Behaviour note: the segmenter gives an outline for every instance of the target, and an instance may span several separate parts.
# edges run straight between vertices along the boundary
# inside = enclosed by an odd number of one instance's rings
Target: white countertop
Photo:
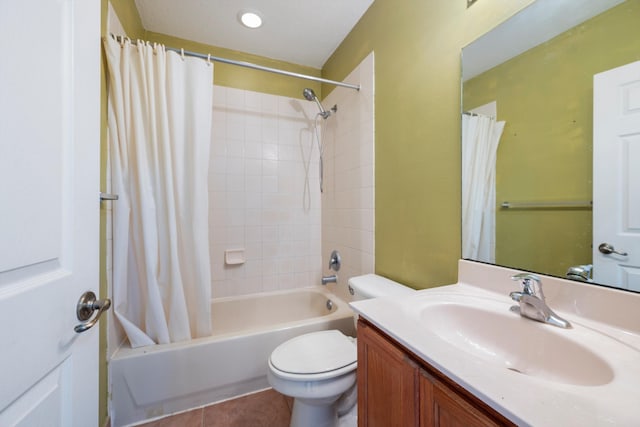
[[[410,296],[386,297],[350,303],[354,310],[410,350],[518,425],[549,426],[640,426],[640,295],[589,285],[579,284],[561,279],[541,276],[548,305],[561,316],[573,324],[574,328],[565,330],[530,320],[543,328],[555,328],[551,332],[561,334],[593,350],[613,368],[612,380],[600,385],[576,385],[515,372],[464,351],[429,330],[424,324],[430,320],[420,316],[416,309],[436,299],[471,297],[480,304],[512,303],[508,293],[519,287],[508,278],[517,271],[468,261],[460,261],[459,284],[418,291]],[[567,356],[559,353],[558,358]]]

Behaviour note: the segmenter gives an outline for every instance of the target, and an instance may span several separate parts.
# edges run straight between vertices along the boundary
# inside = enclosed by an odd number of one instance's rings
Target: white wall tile
[[[244,105],[245,91],[240,89],[232,88],[226,88],[226,107],[243,111],[244,109]],[[215,91],[215,86],[214,87],[214,93]]]
[[[258,112],[252,112],[247,110],[245,113],[244,118],[246,127],[252,128],[254,127],[261,128],[262,124],[262,116],[263,115]],[[246,136],[246,132],[245,130],[245,134]]]
[[[262,192],[265,193],[278,193],[279,189],[279,181],[280,181],[277,176],[263,176],[262,179]]]
[[[278,97],[278,116],[284,119],[293,118],[301,118],[303,117],[301,112],[302,108],[301,100],[284,97]]]
[[[245,199],[241,192],[227,192],[225,199],[225,205],[226,209],[239,210],[245,210]]]
[[[262,203],[261,192],[253,192],[245,191],[244,195],[245,197],[245,209],[249,210],[253,212],[259,212],[262,208]],[[245,212],[246,223],[249,224],[248,216]],[[247,181],[248,180],[253,177],[246,177]],[[252,221],[251,225],[255,225]]]
[[[212,269],[212,290],[215,297],[308,286],[319,282],[332,248],[343,252],[344,269],[339,273],[340,285],[345,285],[350,275],[372,272],[374,267],[374,211],[373,55],[369,55],[347,78],[364,85],[359,92],[337,87],[322,103],[326,105],[338,104],[339,112],[329,118],[324,129],[325,192],[321,195],[319,188],[319,153],[314,134],[313,121],[317,112],[316,106],[304,100],[214,86],[213,130],[209,181],[210,185],[210,230]],[[224,250],[244,246],[247,263],[237,266],[224,266]]]
[[[338,274],[339,279],[338,288],[345,287],[349,277],[374,272],[374,177],[373,86],[373,54],[371,54],[344,80],[361,84],[363,88],[358,92],[343,88],[335,88],[323,102],[329,105],[338,104],[338,112],[329,118],[325,131],[325,181],[327,185],[326,191],[322,194],[322,266],[326,275],[330,273],[326,268],[330,253],[334,248],[342,253],[343,267]]]
[[[276,116],[278,113],[278,97],[266,94],[262,94],[261,99],[261,110],[264,115]]]
[[[227,174],[226,187],[227,192],[244,192],[245,188],[245,176],[241,174],[244,167],[243,162],[235,163],[230,159],[228,165],[230,169],[234,166],[233,170],[240,170],[240,174],[233,173]]]
[[[226,138],[231,140],[244,141],[245,135],[245,128],[246,124],[241,120],[239,120],[239,116],[236,114],[228,114],[229,119],[226,126]]]
[[[245,194],[262,193],[262,177],[259,175],[245,175],[244,180],[245,178]],[[241,194],[243,193],[238,193]]]
[[[230,139],[226,144],[226,156],[230,158],[242,158],[244,155],[244,143],[240,140],[236,140]]]
[[[247,260],[263,259],[263,253],[262,242],[249,242],[245,241],[245,246],[244,244],[245,252],[245,256]]]
[[[244,158],[244,171],[245,175],[249,175],[262,176],[262,160],[258,157],[253,158]],[[260,150],[257,152],[260,153]]]
[[[260,142],[262,139],[262,126],[260,123],[256,124],[251,124],[247,123],[245,130],[245,141],[250,142]]]
[[[212,138],[216,141],[226,138],[227,129],[226,122],[226,112],[214,109],[212,116],[212,129],[211,127]],[[215,147],[218,144],[211,144],[211,148]]]
[[[245,239],[245,226],[228,226],[226,233],[226,241],[229,247],[228,249],[233,249],[240,248],[244,247]]]
[[[225,209],[226,214],[225,217],[226,226],[227,226],[229,230],[235,227],[240,227],[245,225],[245,220],[246,216],[245,214],[245,210],[239,209],[231,210],[233,209]],[[249,225],[255,225],[253,224],[246,224]]]
[[[312,285],[308,279],[319,275],[321,238],[307,239],[306,236],[320,236],[320,196],[317,190],[307,192],[314,210],[306,212],[303,203],[305,161],[312,164],[307,168],[317,173],[318,155],[303,156],[300,146],[309,148],[310,140],[309,124],[301,100],[241,90],[214,86],[214,94],[220,94],[221,99],[215,99],[213,115],[215,129],[212,133],[212,144],[209,181],[210,187],[211,258],[213,295],[217,297]],[[245,247],[246,263],[238,266],[224,265],[224,250]],[[310,183],[317,186],[317,178]]]
[[[263,275],[262,280],[262,290],[265,292],[274,291],[278,289],[279,287],[279,279],[277,275],[273,274],[274,275]]]
[[[224,158],[227,156],[226,145],[227,144],[221,143],[217,144],[212,144],[210,148],[210,161],[215,158]],[[210,169],[210,173],[213,172]]]
[[[272,143],[265,143],[263,144],[262,145],[262,158],[268,160],[278,160],[278,144]]]
[[[226,172],[228,176],[237,175],[243,175],[245,171],[245,161],[243,158],[227,157],[226,160]],[[229,181],[229,179],[226,180]]]
[[[214,85],[213,88],[213,98],[212,102],[214,107],[221,106],[226,107],[227,103],[227,88],[223,86],[218,86]]]
[[[245,226],[245,231],[244,240],[247,244],[250,243],[262,243],[262,226]]]
[[[263,122],[261,130],[262,130],[262,141],[265,143],[278,143],[279,139],[278,128],[277,120],[267,119],[263,115]]]
[[[244,91],[245,96],[244,97],[246,110],[249,111],[260,112],[262,109],[262,97],[260,93],[256,92],[248,91]]]
[[[256,209],[249,208],[245,210],[245,224],[248,225],[262,225],[262,208]]]

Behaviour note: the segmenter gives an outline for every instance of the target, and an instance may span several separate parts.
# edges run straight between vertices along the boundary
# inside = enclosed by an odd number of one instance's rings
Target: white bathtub
[[[211,337],[197,339],[189,342],[145,347],[133,349],[126,344],[115,353],[109,364],[111,383],[111,426],[118,427],[216,402],[269,387],[266,377],[268,356],[279,344],[297,335],[325,329],[339,329],[348,335],[355,336],[353,313],[345,302],[321,287],[312,287],[302,289],[217,299],[212,300],[212,318],[214,333]],[[330,311],[327,307],[327,300],[331,300],[333,306]]]

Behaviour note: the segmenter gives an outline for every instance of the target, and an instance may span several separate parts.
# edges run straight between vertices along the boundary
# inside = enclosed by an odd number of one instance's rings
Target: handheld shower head
[[[326,119],[330,116],[331,112],[326,111],[321,104],[316,95],[314,91],[310,88],[305,88],[303,91],[303,97],[309,101],[315,101],[320,111],[320,115],[325,119]]]
[[[303,96],[309,101],[314,101],[318,98],[317,97],[314,91],[310,88],[305,88],[303,91]]]

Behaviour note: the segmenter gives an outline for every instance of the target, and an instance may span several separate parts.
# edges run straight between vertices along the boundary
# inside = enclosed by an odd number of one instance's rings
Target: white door
[[[593,248],[594,278],[596,282],[633,290],[640,291],[640,61],[594,75],[594,136],[593,159]],[[609,245],[601,250],[603,244]],[[620,253],[611,252],[612,249]]]
[[[100,2],[96,0],[0,0],[0,426],[47,426],[81,427],[97,425],[98,327],[80,334],[73,331],[78,322],[75,311],[78,299],[87,289],[98,293],[99,152],[100,58]]]

